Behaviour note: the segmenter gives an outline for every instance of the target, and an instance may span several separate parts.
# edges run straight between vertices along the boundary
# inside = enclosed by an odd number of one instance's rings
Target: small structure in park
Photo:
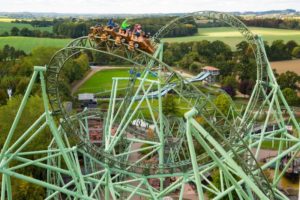
[[[202,70],[203,72],[208,73],[211,75],[209,76],[204,80],[207,81],[208,83],[212,83],[216,82],[216,76],[220,75],[220,69],[217,68],[212,66],[206,66],[202,68]]]
[[[96,108],[97,106],[97,102],[94,96],[94,94],[90,93],[80,93],[82,94],[78,94],[78,100],[79,100],[81,104],[80,108],[81,107],[82,109],[86,107],[89,108]]]

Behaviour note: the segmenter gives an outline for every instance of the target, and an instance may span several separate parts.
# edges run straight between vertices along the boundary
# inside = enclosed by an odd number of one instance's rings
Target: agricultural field
[[[93,93],[102,92],[104,91],[111,90],[112,84],[112,78],[115,77],[127,77],[131,74],[129,74],[129,69],[115,69],[111,70],[104,70],[100,71],[95,74],[89,79],[78,89],[77,93]],[[125,88],[127,85],[127,81],[123,81],[118,84],[118,88]]]
[[[162,40],[165,42],[187,42],[205,40],[211,41],[220,40],[226,43],[232,47],[234,49],[236,44],[237,44],[243,40],[243,38],[240,33],[232,28],[226,27],[218,27],[214,28],[199,28],[198,30],[198,34],[194,36],[182,37],[170,38],[166,38]],[[283,29],[265,28],[250,27],[251,31],[254,33],[262,36],[264,40],[270,43],[275,40],[283,40],[286,42],[290,40],[294,40],[298,43],[300,43],[300,30],[287,30]]]
[[[36,27],[36,28],[29,24],[21,23],[12,23],[8,20],[12,20],[13,19],[4,18],[0,18],[0,34],[3,34],[5,32],[11,33],[10,32],[13,27],[17,27],[18,29],[27,28],[31,30],[36,30],[52,32],[52,26],[48,27]]]
[[[298,59],[296,60],[281,61],[271,62],[271,64],[272,68],[276,70],[277,73],[282,74],[280,73],[285,73],[287,71],[292,71],[298,74],[300,74],[300,59]]]
[[[15,20],[16,19],[9,18],[2,16],[0,16],[0,22],[10,22]]]
[[[61,48],[67,45],[71,40],[72,39],[62,39],[46,38],[26,37],[15,37],[9,36],[11,37],[0,37],[0,49],[2,49],[4,45],[8,44],[9,45],[21,50],[25,51],[26,53],[30,53],[32,49],[39,46],[50,47],[56,47]]]

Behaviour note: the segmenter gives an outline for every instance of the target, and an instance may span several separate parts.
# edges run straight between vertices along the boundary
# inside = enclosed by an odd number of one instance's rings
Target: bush
[[[300,46],[298,46],[294,48],[292,52],[292,56],[296,58],[300,58]]]
[[[296,91],[291,89],[292,88],[285,88],[282,92],[287,102],[290,106],[298,106],[299,104],[299,97],[297,95]]]

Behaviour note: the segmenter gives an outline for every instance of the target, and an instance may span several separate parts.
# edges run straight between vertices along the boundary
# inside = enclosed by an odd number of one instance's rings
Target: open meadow
[[[217,27],[215,28],[199,28],[198,30],[198,34],[193,36],[184,37],[168,38],[163,39],[164,42],[186,42],[206,40],[211,41],[219,40],[224,42],[231,46],[233,48],[235,48],[236,44],[237,44],[243,40],[243,38],[241,34],[237,31],[232,28],[228,27]],[[250,30],[254,33],[262,36],[264,40],[268,42],[270,44],[275,40],[283,40],[286,42],[292,40],[294,40],[298,43],[300,43],[300,30],[290,30],[282,29],[266,28],[250,27]]]
[[[129,69],[113,69],[109,70],[103,70],[96,73],[82,85],[81,86],[77,91],[77,93],[94,93],[101,92],[109,90],[111,90],[112,84],[112,78],[115,77],[129,77]],[[121,82],[117,85],[121,88],[123,87],[125,88],[126,87],[128,82],[126,81],[122,81],[124,82]]]
[[[17,49],[23,50],[27,53],[30,53],[33,48],[41,46],[48,47],[56,47],[61,48],[67,45],[71,40],[72,39],[64,39],[50,38],[46,38],[26,37],[15,37],[9,36],[11,37],[0,37],[0,49],[5,45],[7,44],[16,48]]]

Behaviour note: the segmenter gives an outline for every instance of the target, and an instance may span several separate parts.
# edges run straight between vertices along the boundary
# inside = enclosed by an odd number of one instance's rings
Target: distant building
[[[80,106],[82,109],[86,107],[89,108],[96,108],[97,106],[97,101],[95,97],[94,98],[94,94],[90,93],[80,93],[82,94],[78,94],[78,99],[80,102]]]
[[[78,94],[78,100],[80,101],[84,101],[95,100],[94,95],[93,93],[80,93],[82,94]]]
[[[216,78],[219,74],[220,76],[220,69],[217,68],[212,66],[206,66],[202,68],[203,73],[204,72],[208,72],[210,73],[210,77],[209,75],[205,80],[206,81],[209,83],[213,83],[216,82],[217,78]]]

